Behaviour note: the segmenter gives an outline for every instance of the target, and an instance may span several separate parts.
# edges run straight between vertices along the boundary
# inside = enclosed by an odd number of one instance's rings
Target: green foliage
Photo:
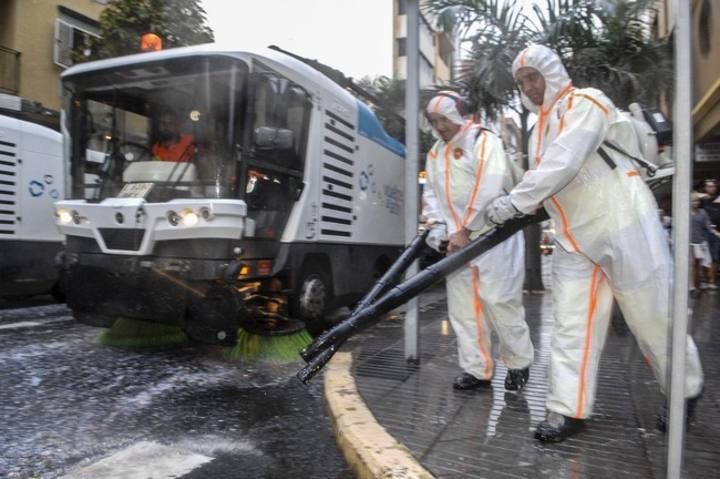
[[[537,5],[530,7],[503,0],[429,0],[426,9],[438,16],[438,25],[457,34],[469,48],[469,58],[461,69],[457,84],[477,105],[491,115],[502,106],[517,104],[515,90],[511,75],[512,60],[529,43],[544,44],[555,50],[562,58],[576,86],[591,86],[601,89],[621,107],[638,100],[646,104],[654,104],[660,91],[669,87],[672,80],[671,52],[666,41],[650,39],[647,18],[653,3],[649,0],[545,0],[544,9]],[[652,82],[640,80],[652,77]]]
[[[548,45],[560,54],[575,85],[581,87],[589,86],[601,89],[620,107],[627,108],[628,104],[637,101],[647,105],[656,104],[658,93],[670,87],[672,80],[672,53],[668,41],[651,39],[649,32],[648,15],[652,3],[648,0],[606,0],[602,2],[593,2],[586,0],[546,0],[551,13],[546,15],[539,9],[535,12],[542,27],[533,38],[536,42]],[[653,78],[650,82],[642,79]]]
[[[91,54],[87,55],[83,52],[76,52],[73,59],[75,62],[106,58],[135,53],[139,53],[140,36],[151,31],[163,38],[163,49],[165,49],[210,42],[214,40],[213,32],[206,24],[206,14],[198,0],[113,0],[100,16],[100,38],[91,38],[85,48]]]

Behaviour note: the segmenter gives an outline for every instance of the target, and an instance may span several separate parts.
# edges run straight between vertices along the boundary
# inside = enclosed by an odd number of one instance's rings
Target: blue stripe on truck
[[[387,134],[372,110],[364,103],[358,101],[358,130],[359,134],[384,147],[400,157],[405,158],[405,146],[401,143]]]

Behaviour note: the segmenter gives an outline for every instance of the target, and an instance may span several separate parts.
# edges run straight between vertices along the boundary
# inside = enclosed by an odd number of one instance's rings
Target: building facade
[[[63,70],[71,65],[73,52],[82,53],[87,36],[98,36],[98,19],[109,0],[3,0],[0,4],[0,93],[20,96],[30,101],[37,102],[50,109],[59,110],[61,101],[59,77]]]
[[[433,85],[449,83],[452,79],[453,72],[452,68],[455,50],[452,35],[437,28],[434,19],[424,12],[422,6],[424,2],[420,0],[419,48],[420,52],[419,67],[419,82],[421,88]],[[393,0],[393,7],[393,78],[398,80],[407,79],[407,29],[406,0]]]
[[[690,0],[692,4],[693,60],[693,111],[694,138],[697,145],[695,158],[699,165],[700,169],[704,169],[702,162],[720,162],[720,3],[715,0]],[[673,33],[675,18],[674,11],[677,0],[656,0],[657,15],[655,22],[655,34],[661,38],[667,38]],[[712,172],[720,175],[720,169],[715,167]],[[670,113],[670,107],[666,106],[666,113]]]

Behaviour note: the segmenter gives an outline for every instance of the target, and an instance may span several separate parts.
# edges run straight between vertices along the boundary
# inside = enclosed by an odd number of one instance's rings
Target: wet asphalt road
[[[337,447],[323,403],[322,378],[318,378],[309,386],[303,386],[293,377],[300,364],[239,364],[226,361],[218,349],[191,345],[174,349],[132,350],[100,346],[95,340],[101,330],[75,323],[65,306],[41,298],[23,302],[0,302],[0,478],[44,478],[75,477],[82,468],[145,441],[171,447],[183,455],[205,457],[205,462],[178,476],[184,479],[217,478],[343,478],[352,476]]]

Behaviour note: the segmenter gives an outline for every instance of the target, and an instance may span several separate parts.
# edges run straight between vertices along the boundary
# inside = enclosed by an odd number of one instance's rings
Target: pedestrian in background
[[[720,226],[720,196],[718,196],[718,189],[716,180],[712,179],[707,179],[704,183],[704,196],[701,200],[701,206],[708,214],[712,228],[717,231]],[[714,234],[706,233],[706,240],[708,243],[712,260],[710,275],[711,279],[711,284],[715,285],[717,276],[717,266],[720,262],[720,239]]]
[[[634,156],[640,155],[639,144],[629,118],[618,111],[608,97],[596,89],[575,89],[558,55],[546,47],[534,44],[521,52],[512,64],[513,75],[521,91],[523,105],[539,115],[529,143],[530,169],[510,193],[494,200],[486,212],[490,221],[499,224],[544,206],[557,226],[557,246],[553,254],[553,290],[554,321],[546,420],[537,425],[535,436],[538,440],[558,442],[582,430],[594,406],[600,360],[610,319],[614,297],[663,391],[666,392],[667,353],[671,294],[672,262],[666,236],[659,218],[657,204],[636,166],[629,157],[603,145],[604,140],[620,146]],[[696,345],[688,335],[685,386],[689,417],[703,386],[703,376]],[[665,428],[666,415],[663,411],[658,417],[658,427]]]
[[[715,270],[708,239],[709,238],[719,239],[720,234],[715,230],[710,222],[710,218],[707,212],[701,208],[701,195],[694,191],[691,195],[691,226],[690,243],[692,251],[692,259],[694,284],[701,290],[716,290],[715,279]]]
[[[441,92],[428,103],[426,113],[437,141],[427,155],[427,178],[423,192],[423,216],[434,225],[428,237],[428,244],[439,251],[447,241],[447,253],[452,254],[492,227],[487,223],[483,213],[490,201],[512,187],[512,171],[499,137],[464,117],[468,112],[464,110],[462,97],[453,92]],[[498,335],[500,356],[508,369],[504,386],[511,391],[521,389],[528,379],[533,350],[522,302],[522,288],[524,280],[524,241],[522,233],[518,233],[446,278],[449,319],[457,337],[459,362],[462,372],[452,384],[455,389],[472,389],[489,385],[494,373],[491,340],[493,329]]]

